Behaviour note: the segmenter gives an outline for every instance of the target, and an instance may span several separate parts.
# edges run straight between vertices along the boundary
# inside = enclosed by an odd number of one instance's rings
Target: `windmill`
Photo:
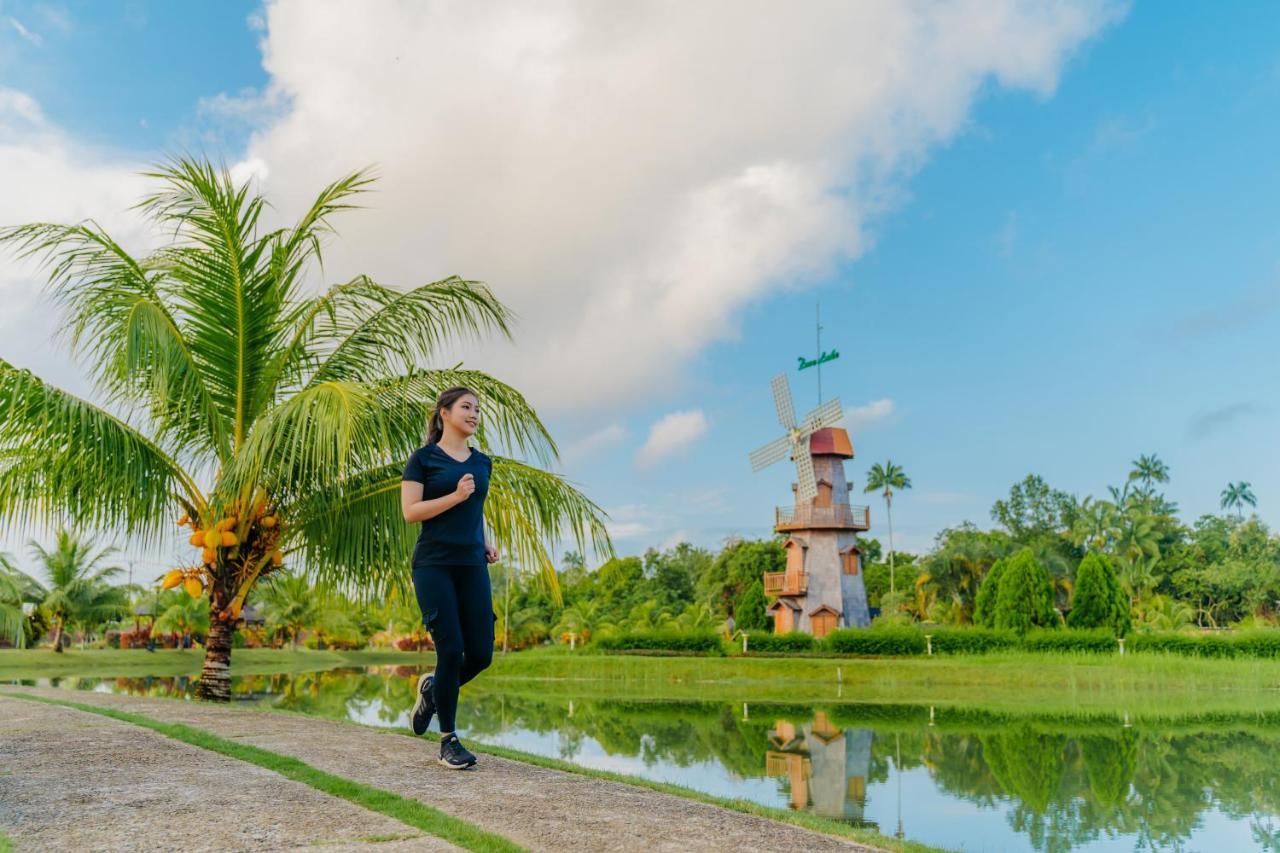
[[[778,374],[770,382],[780,424],[786,429],[787,433],[750,453],[749,458],[754,473],[789,456],[795,462],[797,470],[797,505],[812,500],[818,493],[810,447],[810,435],[822,429],[835,426],[843,417],[839,399],[833,398],[809,412],[801,423],[797,425],[787,374]]]

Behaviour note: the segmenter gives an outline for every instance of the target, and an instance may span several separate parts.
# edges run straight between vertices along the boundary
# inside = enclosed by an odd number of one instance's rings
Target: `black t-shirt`
[[[483,520],[483,507],[489,484],[492,462],[488,456],[473,447],[466,460],[459,462],[436,444],[430,443],[412,453],[404,469],[402,480],[423,483],[423,500],[436,499],[454,492],[463,474],[472,473],[476,489],[466,500],[423,522],[414,554],[415,564],[462,565],[486,565]]]

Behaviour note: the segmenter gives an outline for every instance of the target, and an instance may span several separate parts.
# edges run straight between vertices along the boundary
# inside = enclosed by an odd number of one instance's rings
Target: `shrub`
[[[1113,636],[1124,636],[1131,629],[1130,600],[1122,589],[1111,562],[1104,556],[1091,553],[1084,558],[1077,569],[1071,611],[1067,620],[1068,626],[1072,628],[1091,629],[1105,628],[1111,630]]]
[[[993,627],[1003,630],[1011,630],[1023,635],[1034,627],[1056,627],[1059,621],[1052,605],[1052,589],[1048,575],[1028,548],[1010,558],[1000,579],[995,604]]]
[[[1119,650],[1116,639],[1108,628],[1088,630],[1037,630],[1029,632],[1022,640],[1022,648],[1028,651],[1043,652],[1115,653]]]
[[[1245,656],[1268,657],[1280,657],[1280,630],[1272,629],[1265,629],[1245,632],[1235,636],[1233,640],[1238,655]]]
[[[834,631],[822,640],[822,647],[833,653],[883,656],[923,654],[926,646],[924,634],[919,628],[894,626],[865,629],[847,628]]]
[[[932,634],[932,645],[935,653],[979,654],[1017,647],[1018,637],[1013,632],[982,628],[941,627],[925,632]]]
[[[1004,559],[999,559],[992,566],[984,577],[975,598],[975,607],[973,617],[974,624],[981,627],[993,627],[995,606],[1001,580],[1005,571],[1007,564]]]
[[[812,651],[817,643],[814,637],[808,633],[796,632],[781,634],[762,632],[748,632],[748,652],[805,652]]]
[[[766,610],[766,599],[764,594],[762,581],[758,579],[747,586],[739,597],[734,607],[734,615],[737,628],[745,630],[762,630],[768,628],[768,616]]]
[[[722,653],[720,636],[713,632],[682,632],[658,631],[656,632],[633,632],[614,634],[598,638],[593,642],[597,648],[609,651],[665,651]]]
[[[1237,651],[1237,644],[1224,636],[1171,632],[1138,633],[1129,639],[1127,646],[1135,652],[1160,652],[1192,656],[1211,657],[1234,657]]]

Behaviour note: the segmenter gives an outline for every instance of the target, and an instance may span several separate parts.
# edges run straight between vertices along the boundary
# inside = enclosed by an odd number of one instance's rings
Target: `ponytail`
[[[428,420],[427,444],[438,443],[443,435],[443,420],[441,414],[443,410],[451,409],[455,402],[462,397],[468,395],[479,397],[474,391],[464,386],[453,386],[441,392]]]

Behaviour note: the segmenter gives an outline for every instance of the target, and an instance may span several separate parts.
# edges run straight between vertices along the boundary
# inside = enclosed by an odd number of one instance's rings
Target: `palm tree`
[[[301,631],[313,625],[320,615],[321,606],[317,592],[303,576],[292,573],[274,575],[258,592],[263,606],[263,614],[267,628],[273,634],[284,633],[295,650]]]
[[[1128,476],[1129,481],[1140,481],[1143,491],[1149,493],[1156,483],[1169,482],[1169,467],[1155,454],[1144,454],[1132,462],[1133,467]]]
[[[9,555],[0,551],[0,638],[11,642],[15,647],[24,648],[26,641],[26,615],[23,609],[24,597],[24,585]]]
[[[107,547],[95,551],[78,535],[64,529],[57,532],[55,548],[47,550],[34,541],[30,542],[31,553],[42,566],[48,583],[47,588],[32,578],[40,597],[40,606],[48,616],[53,629],[52,638],[54,652],[62,652],[63,637],[67,627],[80,627],[83,633],[95,625],[128,615],[128,594],[122,587],[112,585],[109,581],[123,573],[119,567],[102,565],[118,549]]]
[[[869,493],[881,489],[886,505],[888,523],[891,594],[896,594],[894,563],[894,550],[891,506],[894,489],[903,490],[911,488],[911,481],[905,474],[903,469],[890,460],[883,465],[875,463],[868,472],[867,483],[863,493]]]
[[[1227,487],[1220,493],[1220,504],[1221,508],[1228,511],[1235,509],[1238,519],[1243,519],[1243,506],[1247,504],[1252,507],[1256,507],[1257,501],[1251,490],[1251,484],[1245,480],[1237,483],[1228,483]]]
[[[154,622],[152,630],[156,633],[176,633],[182,635],[193,635],[206,636],[209,628],[209,612],[208,601],[204,596],[193,597],[183,592],[176,596],[174,600]]]
[[[559,594],[546,546],[568,530],[579,547],[611,553],[602,511],[561,477],[541,469],[558,457],[554,442],[532,407],[517,390],[480,371],[427,366],[448,342],[495,332],[510,338],[511,315],[484,284],[453,277],[401,291],[361,275],[313,295],[304,284],[319,263],[335,215],[350,208],[372,180],[359,171],[328,185],[294,226],[268,229],[262,223],[265,199],[212,164],[180,158],[150,172],[159,189],[139,204],[171,242],[148,257],[133,257],[96,224],[32,224],[0,230],[0,243],[45,263],[72,350],[94,366],[92,377],[103,405],[79,399],[0,358],[0,517],[18,525],[69,516],[88,530],[119,530],[155,545],[174,516],[189,527],[198,558],[168,574],[167,582],[196,582],[209,596],[211,620],[199,696],[229,700],[231,639],[248,592],[291,557],[317,576],[379,595],[407,586],[407,562],[415,533],[399,514],[399,483],[403,462],[422,442],[427,415],[439,391],[454,384],[475,388],[486,410],[477,442],[495,462],[485,514],[496,544],[541,572],[553,595]]]

